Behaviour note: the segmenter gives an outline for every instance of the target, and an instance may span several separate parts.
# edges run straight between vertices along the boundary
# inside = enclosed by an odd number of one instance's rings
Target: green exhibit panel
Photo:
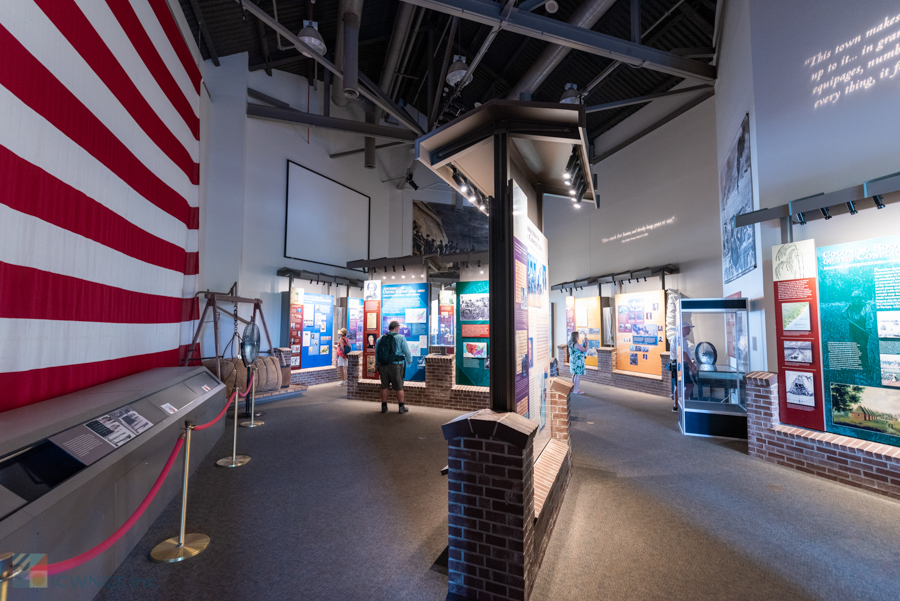
[[[844,435],[892,445],[900,444],[900,235],[817,248],[820,303],[823,395],[827,430]]]
[[[457,385],[490,386],[489,372],[489,281],[481,281],[457,282],[457,312],[456,373]]]
[[[413,361],[411,365],[407,365],[404,379],[410,381],[425,381],[425,357],[428,353],[428,308],[429,284],[424,283],[384,285],[381,288],[382,298],[381,311],[382,335],[387,333],[389,324],[394,320],[400,323],[399,332],[406,338]]]

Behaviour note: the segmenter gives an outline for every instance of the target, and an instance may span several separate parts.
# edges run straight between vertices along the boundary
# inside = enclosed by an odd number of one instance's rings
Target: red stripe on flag
[[[182,299],[181,323],[182,322],[194,321],[199,319],[199,299],[196,297]]]
[[[5,27],[0,26],[0,54],[4,57],[0,64],[0,83],[32,109],[41,115],[68,137],[105,165],[142,196],[160,208],[188,225],[193,220],[192,209],[186,199],[163,182],[119,140],[63,85],[13,37]]]
[[[106,382],[158,367],[167,367],[176,365],[181,351],[179,347],[166,351],[111,360],[17,372],[0,373],[0,388],[6,392],[0,396],[0,412],[10,410],[67,394]]]
[[[185,258],[183,270],[185,275],[197,275],[199,272],[199,252],[190,252],[185,254]]]
[[[13,153],[0,145],[0,173],[4,174],[3,184],[0,188],[0,203],[9,207],[85,237],[141,261],[181,273],[189,266],[198,263],[197,253],[186,253],[183,248],[150,234],[122,217],[118,214]]]
[[[195,164],[186,148],[168,128],[149,104],[73,0],[34,0],[37,4],[104,83],[143,130],[154,142],[185,174],[194,184]],[[190,121],[182,114],[189,126],[198,121],[191,111]],[[194,137],[198,138],[198,131],[192,130]],[[182,92],[177,89],[177,94],[184,99]],[[131,6],[125,0],[123,5]],[[171,95],[166,91],[171,100]]]
[[[190,103],[177,83],[144,29],[128,0],[107,0],[108,5],[129,39],[158,84],[178,111],[190,129],[195,139],[199,140],[199,119],[194,112]],[[53,2],[59,0],[43,0]]]
[[[194,86],[199,96],[200,88],[201,74],[195,63],[192,55],[165,0],[149,0],[149,3],[160,24]]]
[[[5,291],[0,297],[0,318],[139,324],[169,324],[182,322],[184,299],[136,292],[36,269],[0,262],[0,290]]]

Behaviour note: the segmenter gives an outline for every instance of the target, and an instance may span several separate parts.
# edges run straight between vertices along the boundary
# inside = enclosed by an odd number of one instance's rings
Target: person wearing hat
[[[684,383],[684,395],[686,400],[691,398],[699,370],[699,368],[693,358],[695,344],[687,338],[691,336],[694,326],[689,318],[683,320],[682,325],[681,338],[682,360]]]
[[[351,346],[347,337],[348,331],[346,328],[341,328],[338,332],[339,338],[336,343],[337,351],[337,366],[342,379],[336,384],[339,386],[345,386],[347,383],[347,369],[348,361],[347,356],[351,350]]]

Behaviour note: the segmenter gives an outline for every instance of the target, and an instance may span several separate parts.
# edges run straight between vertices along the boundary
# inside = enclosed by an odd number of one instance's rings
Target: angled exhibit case
[[[679,425],[684,435],[746,439],[747,433],[746,390],[743,376],[750,371],[748,340],[748,313],[749,303],[746,298],[705,299],[681,298],[676,325],[675,347],[672,354],[678,360],[678,391]]]

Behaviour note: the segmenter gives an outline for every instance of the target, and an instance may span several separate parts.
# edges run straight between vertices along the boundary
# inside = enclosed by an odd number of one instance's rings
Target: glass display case
[[[745,375],[750,371],[748,327],[749,300],[745,298],[705,299],[682,298],[679,302],[673,358],[677,360],[679,424],[683,434],[696,436],[734,438],[747,438]]]

